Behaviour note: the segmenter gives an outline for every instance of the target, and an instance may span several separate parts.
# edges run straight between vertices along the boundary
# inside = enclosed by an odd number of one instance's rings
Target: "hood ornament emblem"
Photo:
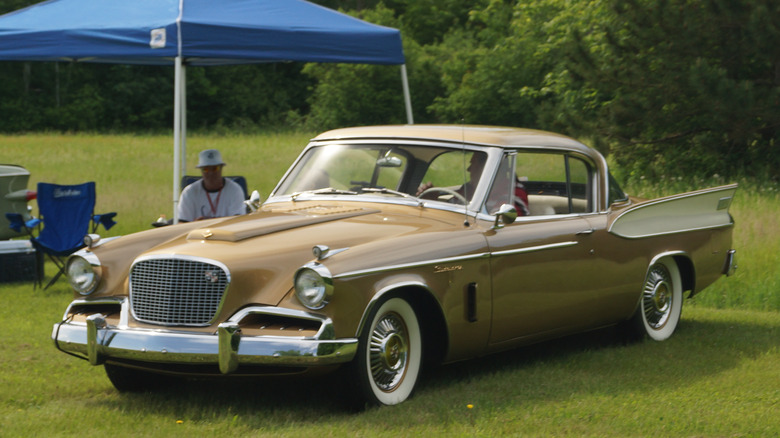
[[[321,261],[331,256],[350,249],[348,247],[332,250],[326,245],[315,245],[312,249],[313,254],[318,261]]]
[[[216,283],[219,279],[219,275],[217,272],[210,270],[204,272],[204,276],[205,280],[211,283]]]
[[[210,230],[203,230],[201,233],[203,239],[207,239],[213,236],[213,232]]]

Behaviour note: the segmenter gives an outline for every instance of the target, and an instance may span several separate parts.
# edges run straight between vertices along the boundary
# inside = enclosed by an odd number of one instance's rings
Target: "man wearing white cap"
[[[183,222],[242,214],[246,212],[245,208],[243,191],[238,184],[227,178],[222,177],[222,169],[225,164],[222,160],[220,152],[216,149],[207,149],[200,153],[197,167],[201,169],[202,175],[201,179],[189,185],[182,191],[178,206],[178,215],[179,221]]]

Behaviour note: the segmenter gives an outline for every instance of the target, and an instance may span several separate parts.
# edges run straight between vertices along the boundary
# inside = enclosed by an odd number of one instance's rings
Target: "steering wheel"
[[[461,204],[466,205],[468,202],[464,196],[451,189],[443,187],[430,187],[418,195],[418,198],[423,198],[427,194],[434,192],[441,192],[452,195],[459,200]]]

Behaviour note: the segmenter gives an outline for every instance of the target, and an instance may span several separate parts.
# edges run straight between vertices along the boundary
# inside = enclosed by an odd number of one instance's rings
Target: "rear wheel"
[[[646,336],[653,340],[660,341],[668,339],[676,329],[680,318],[682,306],[682,285],[679,269],[675,261],[670,257],[664,257],[650,266],[647,273],[641,300],[636,312],[631,320],[632,328],[636,336],[642,338]]]
[[[403,298],[390,298],[379,305],[377,309],[369,319],[360,336],[359,345],[356,360],[354,364],[358,390],[364,401],[374,405],[393,405],[401,403],[411,396],[417,381],[421,369],[422,341],[420,326],[414,309]]]

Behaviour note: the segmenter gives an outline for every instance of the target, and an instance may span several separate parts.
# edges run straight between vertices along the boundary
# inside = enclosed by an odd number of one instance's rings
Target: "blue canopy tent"
[[[173,188],[174,219],[176,220],[180,177],[185,164],[183,159],[186,146],[186,65],[200,66],[289,61],[380,64],[401,66],[402,83],[408,123],[413,123],[409,89],[400,34],[398,30],[372,24],[302,0],[121,0],[51,0],[0,16],[0,61],[53,61],[113,63],[174,66],[174,165]]]

